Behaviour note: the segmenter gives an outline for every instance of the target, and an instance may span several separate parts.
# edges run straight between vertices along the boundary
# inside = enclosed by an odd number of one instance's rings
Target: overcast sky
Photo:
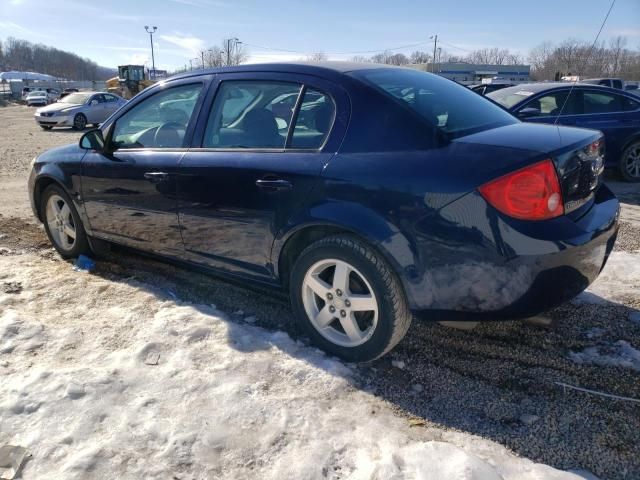
[[[304,58],[306,54],[323,51],[332,59],[347,59],[356,54],[370,55],[382,50],[407,45],[411,46],[393,51],[408,54],[415,49],[430,50],[433,46],[430,36],[437,33],[441,46],[451,53],[463,55],[476,48],[499,46],[526,54],[530,48],[546,40],[557,42],[570,37],[593,41],[610,4],[610,0],[468,0],[430,1],[388,0],[384,1],[314,0],[298,1],[270,0],[0,0],[0,40],[12,36],[74,52],[109,67],[130,63],[144,63],[150,59],[149,37],[144,30],[145,25],[159,27],[154,39],[157,68],[173,69],[185,65],[202,50],[218,44],[226,37],[236,37],[245,43],[252,61],[293,60]],[[618,0],[600,38],[606,39],[618,35],[627,36],[631,48],[640,49],[640,0]]]

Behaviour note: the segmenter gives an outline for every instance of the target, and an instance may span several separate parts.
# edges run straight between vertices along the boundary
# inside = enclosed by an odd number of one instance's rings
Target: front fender
[[[88,223],[83,206],[81,193],[80,172],[80,168],[79,164],[67,164],[55,162],[44,162],[40,163],[36,162],[33,167],[29,179],[28,184],[30,200],[33,212],[37,219],[42,221],[40,209],[41,195],[42,191],[50,184],[56,184],[62,187],[70,198],[83,223],[85,230],[89,233]]]

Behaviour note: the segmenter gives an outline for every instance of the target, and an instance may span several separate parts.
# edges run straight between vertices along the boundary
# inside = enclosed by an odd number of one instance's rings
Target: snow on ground
[[[290,338],[285,334],[234,322],[211,306],[180,303],[136,281],[114,282],[96,275],[74,272],[70,264],[30,254],[0,257],[1,280],[23,287],[0,295],[0,443],[26,446],[31,454],[21,477],[25,479],[159,478],[190,479],[214,478],[307,479],[472,479],[476,480],[577,479],[582,477],[516,457],[498,444],[478,437],[433,427],[410,427],[407,420],[393,413],[388,404],[351,386],[352,368]]]
[[[619,366],[624,368],[628,368],[640,371],[640,350],[635,349],[630,343],[623,340],[620,340],[612,344],[607,344],[596,346],[587,347],[583,351],[570,353],[570,358],[577,363],[591,363],[603,366]]]
[[[609,301],[622,301],[625,297],[636,296],[638,295],[637,287],[640,283],[640,252],[635,253],[615,251],[610,255],[605,267],[594,283],[574,300],[575,303],[593,303],[598,304],[605,303]]]

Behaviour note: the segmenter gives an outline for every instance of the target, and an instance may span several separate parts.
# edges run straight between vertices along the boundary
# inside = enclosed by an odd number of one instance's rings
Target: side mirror
[[[517,113],[517,116],[522,119],[533,117],[542,115],[540,109],[532,107],[526,107],[528,108],[524,108]]]
[[[93,106],[98,104],[99,103],[98,100],[91,100],[90,105]]]
[[[101,129],[92,129],[87,132],[80,138],[79,145],[81,149],[90,150],[103,151],[105,144]]]

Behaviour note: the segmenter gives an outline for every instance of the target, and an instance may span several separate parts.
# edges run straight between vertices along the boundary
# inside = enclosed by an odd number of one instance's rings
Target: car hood
[[[46,151],[37,157],[36,163],[48,163],[62,161],[72,161],[75,159],[79,160],[86,152],[85,150],[81,149],[77,143],[75,143],[53,148]]]
[[[38,109],[38,112],[57,112],[68,109],[80,107],[83,105],[79,104],[73,104],[65,103],[57,102],[59,103],[54,103],[45,107]]]

